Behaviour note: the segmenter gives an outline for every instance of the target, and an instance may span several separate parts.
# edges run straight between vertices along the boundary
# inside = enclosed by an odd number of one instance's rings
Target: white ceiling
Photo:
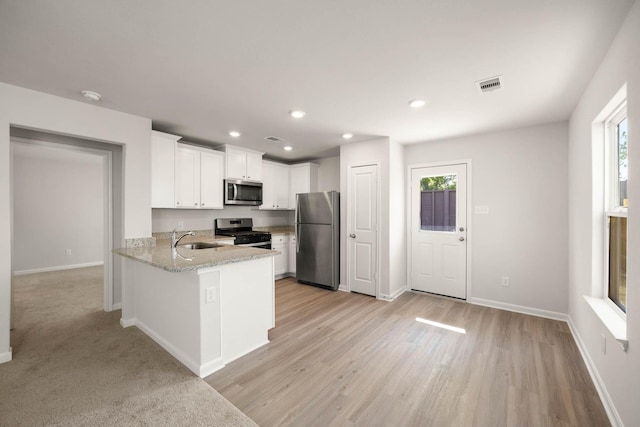
[[[401,143],[413,143],[509,128],[566,120],[621,24],[634,0],[377,0],[256,0],[252,1],[90,0],[0,0],[0,81],[84,102],[79,91],[86,89],[101,92],[103,107],[151,118],[155,129],[182,135],[185,140],[213,145],[229,143],[261,150],[271,157],[289,161],[335,155],[343,132],[355,133],[354,141],[386,136]],[[482,95],[477,92],[474,81],[503,74],[504,89]],[[262,139],[271,135],[285,139],[295,148],[287,154],[279,144]],[[407,101],[423,96],[428,104],[420,110],[410,109]],[[299,121],[287,115],[290,109],[303,109],[308,115]],[[243,134],[236,140],[227,132],[233,129]]]

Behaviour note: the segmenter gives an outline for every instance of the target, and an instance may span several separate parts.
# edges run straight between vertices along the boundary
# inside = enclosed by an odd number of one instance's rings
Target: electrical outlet
[[[210,303],[216,301],[216,288],[214,287],[209,287],[205,289],[205,303]]]
[[[71,249],[66,249],[65,252],[65,256],[70,256],[72,252],[71,253]]]
[[[501,281],[501,285],[504,287],[509,287],[510,285],[510,278],[507,276],[502,276]]]

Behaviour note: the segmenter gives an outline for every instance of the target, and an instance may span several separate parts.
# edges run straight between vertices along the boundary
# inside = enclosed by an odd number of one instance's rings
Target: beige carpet
[[[74,270],[18,276],[14,279],[15,299],[15,329],[11,334],[13,361],[0,365],[0,426],[77,425],[166,425],[257,426],[253,422],[202,380],[195,376],[139,330],[135,328],[122,329],[119,324],[120,310],[108,314],[102,311],[102,266]]]

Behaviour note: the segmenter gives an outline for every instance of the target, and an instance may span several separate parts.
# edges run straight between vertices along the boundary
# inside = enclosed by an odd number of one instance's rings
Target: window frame
[[[604,192],[604,226],[603,253],[604,257],[603,261],[603,299],[613,310],[619,316],[626,321],[627,313],[620,308],[612,299],[609,294],[609,290],[610,238],[610,217],[621,217],[628,218],[628,208],[621,205],[620,202],[619,167],[618,126],[621,122],[628,118],[627,111],[627,101],[626,99],[618,105],[610,116],[604,122],[605,138],[604,169],[605,173]]]

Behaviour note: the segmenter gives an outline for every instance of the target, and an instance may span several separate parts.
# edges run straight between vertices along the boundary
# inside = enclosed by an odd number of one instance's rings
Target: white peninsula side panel
[[[124,257],[123,303],[121,323],[123,327],[136,326],[197,375],[204,377],[220,369],[233,360],[268,343],[268,330],[274,327],[275,303],[272,256],[191,271],[172,272]]]

